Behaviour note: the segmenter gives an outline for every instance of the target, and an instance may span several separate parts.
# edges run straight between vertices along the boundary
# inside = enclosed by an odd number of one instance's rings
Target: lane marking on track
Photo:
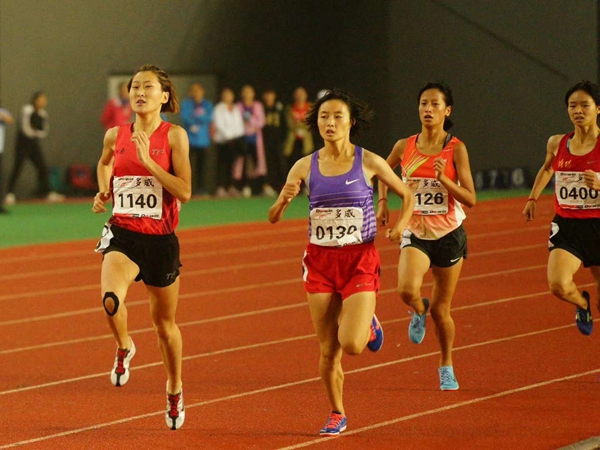
[[[192,360],[200,358],[275,345],[295,341],[315,338],[314,334],[300,336],[230,348],[183,357],[183,361]],[[102,372],[78,377],[3,391],[0,391],[0,396],[60,385],[94,378],[106,376],[107,372]],[[467,349],[490,344],[519,338],[572,327],[573,325],[569,324],[534,332],[517,335],[505,338],[500,338],[482,343],[468,344],[460,347],[456,347],[453,351]],[[542,295],[547,295],[547,292],[524,295],[495,300],[483,304],[469,305],[452,309],[452,312],[455,312],[509,302]],[[439,354],[437,351],[430,353],[402,359],[367,367],[384,367],[390,365]],[[137,366],[131,369],[132,371],[161,366],[163,362],[159,361]],[[385,321],[381,322],[385,325],[407,321],[411,318],[409,316]],[[290,309],[306,306],[305,302],[281,307],[281,309]],[[200,323],[206,323],[206,321],[220,321],[219,317],[214,319],[199,320],[187,324],[192,325]],[[153,331],[152,327],[129,334]],[[244,315],[249,316],[254,314],[242,313],[234,316],[240,316]],[[360,372],[364,369],[356,369],[348,373]],[[600,321],[600,319],[595,319],[594,322]]]
[[[354,434],[437,413],[525,391],[552,384],[598,373],[600,369],[596,369],[546,381],[540,382],[461,402],[443,407],[425,411],[345,432],[341,436]],[[164,410],[161,410],[94,425],[3,445],[0,449],[5,449],[67,436],[117,425],[164,414]],[[263,388],[190,404],[186,404],[186,409],[194,408],[265,393],[320,381],[319,376],[306,379]],[[454,351],[458,351],[515,340],[570,328],[573,324],[565,325],[467,345],[455,348]],[[439,352],[437,351],[364,367],[345,372],[345,376],[382,368],[429,357],[439,356]],[[42,385],[46,387],[108,375],[103,373]],[[332,439],[330,437],[317,439],[281,449],[292,449],[315,444]],[[220,354],[228,351],[218,351],[186,358],[192,359]],[[132,368],[132,370],[162,365],[162,361]],[[1,392],[0,395],[34,389],[33,387]],[[314,337],[313,335],[286,339],[287,342]],[[248,345],[245,349],[249,349],[272,344],[269,343]]]
[[[300,285],[300,280],[297,278],[276,281],[224,288],[208,291],[202,291],[184,294],[179,295],[179,300],[202,297],[230,294],[257,289],[263,289],[292,284],[296,284]],[[96,307],[70,311],[60,313],[9,320],[0,322],[0,326],[8,326],[47,320],[61,319],[74,316],[102,312],[102,307]],[[461,277],[458,281],[463,282],[484,278],[507,275],[522,272],[543,269],[547,268],[545,264],[512,269]],[[145,305],[147,300],[127,301],[128,307]],[[382,270],[395,268],[397,264],[380,266]],[[397,291],[394,289],[380,290],[380,295]],[[422,284],[423,288],[432,286],[432,282]]]
[[[300,259],[296,257],[270,261],[262,263],[251,263],[205,269],[190,270],[185,272],[184,276],[192,276],[219,273],[225,273],[237,270],[242,270],[268,266],[292,263],[297,264]],[[94,289],[100,289],[100,284],[91,284],[93,285],[76,286],[40,291],[31,291],[19,294],[9,294],[0,296],[0,302],[31,297],[40,297],[65,293],[70,293]],[[537,248],[545,247],[545,244],[531,244],[531,245],[512,247],[495,250],[489,250],[470,253],[468,258],[522,251],[526,251]],[[395,263],[390,265],[383,265],[381,269],[386,270],[398,266]],[[56,273],[52,271],[44,271],[45,275]],[[3,277],[0,276],[0,280],[13,277],[10,275]],[[40,277],[40,271],[35,275]],[[95,266],[92,270],[99,270]],[[397,250],[395,246],[391,250]],[[383,249],[380,253],[387,250]],[[184,296],[189,294],[180,294]]]
[[[442,407],[424,411],[400,417],[390,420],[343,432],[339,437],[349,436],[365,432],[374,430],[407,421],[424,417],[430,415],[440,413],[490,400],[547,386],[553,384],[567,381],[595,374],[600,373],[600,369],[597,369],[588,371],[536,383],[532,384],[469,400]],[[281,450],[292,450],[307,447],[327,441],[331,441],[331,437],[323,437],[295,445],[278,448]]]

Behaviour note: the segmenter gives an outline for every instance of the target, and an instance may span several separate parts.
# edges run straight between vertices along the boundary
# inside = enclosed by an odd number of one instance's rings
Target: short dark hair
[[[594,103],[598,106],[600,106],[600,87],[597,85],[587,80],[583,80],[569,88],[565,96],[565,103],[568,107],[569,98],[573,93],[580,90],[585,92],[592,97]]]
[[[134,76],[138,73],[143,72],[153,72],[157,77],[163,91],[169,93],[169,98],[167,102],[161,106],[161,112],[174,113],[179,112],[179,100],[175,90],[175,88],[167,73],[154,65],[146,64],[136,71],[127,84],[128,90],[130,91]]]
[[[334,88],[329,90],[312,105],[305,118],[305,122],[311,132],[318,133],[318,116],[320,107],[326,102],[332,100],[339,100],[345,103],[348,107],[350,114],[350,120],[354,122],[350,130],[350,138],[360,138],[365,130],[370,129],[374,113],[371,107],[365,102],[353,97],[347,92],[338,88]]]
[[[451,88],[447,84],[442,81],[433,81],[431,82],[427,82],[421,89],[418,94],[417,99],[417,103],[419,104],[421,96],[424,92],[428,90],[433,89],[437,90],[442,93],[446,106],[453,106],[453,96]],[[453,126],[453,122],[450,118],[446,117],[444,121],[443,127],[445,131],[449,130]]]

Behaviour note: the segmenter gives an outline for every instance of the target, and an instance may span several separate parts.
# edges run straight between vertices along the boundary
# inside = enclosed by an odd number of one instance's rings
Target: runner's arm
[[[282,217],[289,203],[298,195],[302,181],[306,180],[310,169],[310,162],[311,154],[298,160],[290,170],[288,174],[286,182],[276,201],[270,208],[268,212],[268,220],[275,225]]]
[[[553,162],[558,150],[558,146],[563,135],[554,135],[549,138],[547,145],[547,149],[544,163],[537,174],[531,191],[523,212],[528,222],[535,218],[536,206],[536,202],[543,190],[551,179],[554,172],[552,165]]]

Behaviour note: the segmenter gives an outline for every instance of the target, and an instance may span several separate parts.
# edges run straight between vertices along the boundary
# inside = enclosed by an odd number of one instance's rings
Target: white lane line
[[[307,306],[306,302],[301,302],[283,306],[250,311],[241,313],[191,321],[178,323],[179,328],[185,327],[242,318],[290,309],[303,307]],[[112,334],[105,334],[64,341],[60,341],[4,350],[0,350],[0,355],[29,351],[60,346],[90,342],[106,339],[113,339]],[[549,295],[548,291],[539,292],[504,298],[487,302],[461,306],[452,308],[451,311],[454,312],[483,307],[541,296]],[[154,328],[149,327],[130,331],[132,335],[150,332],[154,332]],[[408,321],[409,317],[393,319],[382,321],[383,324],[389,324],[404,321]],[[380,291],[382,295],[395,293],[395,289],[389,289]],[[578,286],[582,288],[595,286],[595,283],[586,283]]]
[[[184,294],[179,295],[180,300],[193,298],[231,294],[257,289],[263,289],[292,284],[300,284],[299,278],[293,278],[284,280],[238,286],[207,291],[201,291]],[[16,319],[0,322],[0,327],[41,321],[58,319],[99,312],[103,309],[100,306],[96,307],[69,311],[60,313]],[[545,269],[547,265],[538,265],[518,268],[462,277],[460,279],[461,282],[497,276],[507,275],[522,272],[541,269]],[[128,301],[126,305],[133,307],[147,304],[147,300],[140,300],[136,301]],[[396,291],[395,287],[394,289],[380,290],[380,294],[385,294]],[[381,269],[384,270],[395,268],[396,264],[382,266]],[[431,282],[422,284],[424,287],[432,286]]]
[[[598,369],[537,383],[466,401],[455,404],[418,413],[347,432],[344,434],[349,435],[385,426],[423,416],[504,396],[567,380],[598,373],[600,369]],[[10,448],[94,430],[154,416],[164,414],[163,410],[129,417],[114,421],[97,424],[90,426],[3,445],[0,449]],[[218,403],[310,383],[320,381],[319,376],[306,379],[263,388],[185,405],[187,409]],[[467,349],[500,343],[543,334],[572,327],[572,324],[496,339],[457,347],[453,351],[461,351]],[[439,351],[418,355],[351,370],[344,373],[348,375],[378,369],[433,356],[439,356]],[[63,384],[107,375],[109,373],[100,373],[41,385],[1,392],[1,395]],[[259,347],[309,338],[314,338],[314,335],[307,335],[283,340],[245,346],[245,350]],[[189,360],[228,352],[233,350],[223,350],[214,352],[183,358]],[[162,361],[132,368],[133,370],[162,365]],[[297,445],[308,446],[328,439],[321,438]],[[299,447],[285,447],[290,449]]]
[[[497,393],[460,402],[446,406],[432,409],[400,417],[390,420],[343,432],[339,437],[349,436],[393,425],[399,423],[431,415],[448,411],[494,399],[503,397],[547,386],[553,384],[571,380],[595,374],[600,373],[600,368],[588,371],[536,383],[504,391]],[[307,447],[327,441],[331,441],[331,437],[321,437],[313,440],[298,444],[279,448],[279,450],[292,450]]]
[[[249,263],[230,266],[225,266],[207,269],[201,269],[185,271],[184,276],[192,276],[228,272],[262,267],[272,265],[278,265],[290,263],[298,263],[299,257],[275,260],[262,263]],[[59,293],[66,293],[77,292],[81,289],[82,290],[101,289],[99,284],[78,286],[41,291],[31,291],[19,294],[9,294],[0,296],[0,302],[31,297],[42,297],[46,295],[51,295]],[[530,245],[504,248],[496,250],[489,250],[470,253],[469,258],[522,251],[527,251],[532,249],[545,247],[545,244],[534,244]],[[379,250],[380,253],[392,250],[397,251],[396,246],[390,246]],[[384,265],[381,269],[387,269],[395,267],[396,263],[392,265]],[[94,267],[93,270],[99,270],[99,267]],[[44,274],[49,274],[53,272],[49,271]],[[10,279],[10,275],[5,277]],[[4,279],[0,276],[0,280]]]

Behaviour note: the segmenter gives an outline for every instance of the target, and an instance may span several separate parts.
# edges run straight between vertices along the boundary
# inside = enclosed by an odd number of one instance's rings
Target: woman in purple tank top
[[[290,170],[286,183],[268,214],[269,221],[274,224],[281,219],[289,203],[299,192],[303,181],[309,189],[309,241],[302,261],[304,286],[312,320],[320,345],[319,371],[332,409],[327,422],[320,431],[320,435],[336,435],[345,430],[347,423],[342,397],[344,376],[341,364],[342,354],[358,355],[367,347],[376,353],[383,345],[383,331],[374,313],[379,285],[379,256],[374,245],[376,226],[373,208],[373,180],[375,176],[404,200],[397,223],[385,233],[391,241],[397,243],[412,214],[414,203],[413,194],[381,157],[352,143],[370,124],[372,112],[368,106],[341,90],[333,89],[319,99],[312,107],[305,120],[311,132],[319,132],[324,141],[324,147],[314,153],[298,160]]]

